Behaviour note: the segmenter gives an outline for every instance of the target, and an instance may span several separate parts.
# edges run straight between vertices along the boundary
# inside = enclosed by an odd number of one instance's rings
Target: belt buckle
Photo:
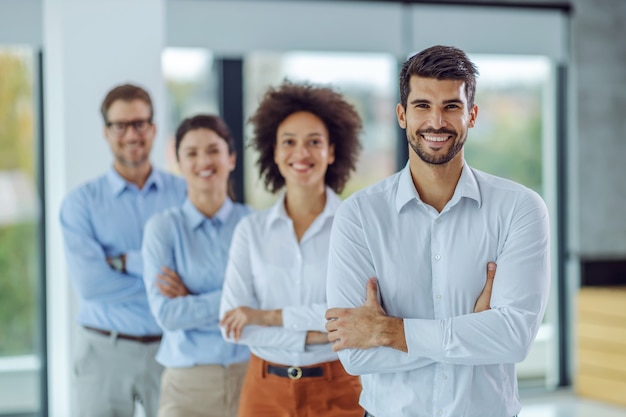
[[[298,367],[294,367],[292,366],[287,369],[287,371],[288,377],[293,380],[297,380],[301,378],[303,374],[302,368]]]

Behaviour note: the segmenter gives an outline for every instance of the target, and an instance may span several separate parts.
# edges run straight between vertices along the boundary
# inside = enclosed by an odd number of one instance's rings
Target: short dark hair
[[[121,100],[129,102],[135,100],[142,100],[149,106],[150,114],[150,122],[153,118],[153,107],[151,98],[148,92],[144,89],[138,86],[130,84],[124,84],[116,87],[109,91],[103,101],[101,107],[101,112],[104,122],[108,122],[107,115],[108,111],[113,103],[118,100]]]
[[[325,184],[338,193],[342,191],[350,176],[351,171],[355,170],[359,152],[361,148],[359,137],[362,126],[361,119],[352,105],[347,102],[341,94],[328,87],[316,86],[307,83],[299,84],[286,81],[279,86],[269,88],[263,97],[256,112],[249,120],[254,128],[251,146],[260,153],[257,163],[266,188],[274,194],[286,184],[274,160],[274,153],[279,125],[290,115],[302,111],[311,113],[321,119],[329,133],[329,144],[334,146],[334,163],[328,166],[325,176]]]
[[[465,84],[465,90],[469,107],[473,107],[476,87],[476,79],[478,71],[475,65],[462,50],[454,47],[437,45],[423,50],[409,58],[403,65],[400,74],[399,80],[401,100],[402,105],[406,110],[408,98],[410,91],[410,79],[412,75],[428,78],[435,78],[439,80],[462,80]]]
[[[178,161],[179,159],[179,151],[181,143],[186,134],[193,130],[202,129],[207,129],[214,132],[225,141],[228,147],[228,151],[230,155],[236,153],[235,140],[226,122],[220,116],[209,114],[200,114],[184,119],[179,125],[175,134],[175,154]],[[231,175],[228,182],[228,195],[233,201],[236,200],[233,185],[233,180]]]

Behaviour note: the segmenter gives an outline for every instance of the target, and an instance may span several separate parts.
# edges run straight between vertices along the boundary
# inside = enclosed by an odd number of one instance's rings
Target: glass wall
[[[167,169],[173,172],[178,172],[174,149],[174,138],[176,127],[185,118],[201,113],[219,114],[217,73],[214,69],[214,57],[210,51],[200,48],[167,48],[162,55],[162,67],[167,86],[168,123],[165,128],[168,142],[166,159]]]
[[[554,205],[555,196],[550,194],[556,180],[554,173],[555,160],[546,157],[546,151],[555,146],[555,133],[550,128],[554,123],[555,110],[553,102],[550,98],[555,88],[550,61],[546,57],[496,55],[492,56],[479,55],[471,57],[480,71],[475,101],[479,108],[476,126],[470,130],[465,147],[465,156],[469,165],[492,174],[510,179],[525,185],[539,193],[547,203],[553,220],[557,214]],[[556,299],[552,297],[542,326],[528,358],[517,366],[520,385],[549,385],[556,380],[557,367],[555,359],[557,348],[556,333],[557,320],[555,303]],[[554,249],[552,265],[556,268],[556,253]],[[557,280],[557,273],[553,272],[553,281]]]
[[[40,235],[42,228],[42,216],[37,184],[38,173],[37,158],[39,152],[35,124],[35,62],[33,49],[9,46],[0,46],[0,415],[30,415],[40,411],[42,333],[41,312],[41,275],[42,255],[40,251]]]

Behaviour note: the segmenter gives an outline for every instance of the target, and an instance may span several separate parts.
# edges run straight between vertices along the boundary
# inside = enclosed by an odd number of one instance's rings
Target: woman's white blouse
[[[339,197],[327,186],[325,208],[306,231],[298,243],[292,221],[285,212],[284,193],[274,206],[266,210],[254,213],[243,219],[236,228],[231,245],[220,309],[220,319],[228,311],[240,306],[264,309],[282,309],[283,327],[246,326],[238,343],[248,345],[252,353],[265,360],[290,366],[305,366],[339,359],[329,344],[305,346],[306,331],[325,331],[327,261],[331,228],[335,212],[341,202]],[[235,342],[226,336],[222,327],[222,334],[228,341]]]

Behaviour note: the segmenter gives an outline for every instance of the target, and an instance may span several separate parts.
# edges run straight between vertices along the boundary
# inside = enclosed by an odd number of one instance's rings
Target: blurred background
[[[203,111],[223,115],[238,139],[237,197],[255,208],[269,207],[276,197],[266,192],[257,174],[255,153],[246,146],[251,133],[246,122],[266,89],[286,79],[333,86],[347,97],[363,118],[362,151],[357,169],[342,198],[401,169],[407,161],[406,139],[396,123],[397,77],[400,65],[409,55],[434,44],[454,45],[467,51],[480,70],[476,101],[480,109],[477,126],[469,132],[465,159],[474,167],[523,183],[542,195],[551,211],[553,274],[550,306],[530,356],[517,367],[522,395],[556,395],[546,401],[560,402],[564,391],[605,404],[617,415],[626,415],[626,313],[622,313],[626,295],[626,167],[626,28],[625,0],[518,1],[335,1],[89,0],[0,0],[0,417],[71,416],[71,364],[76,303],[67,275],[58,220],[59,203],[68,191],[105,171],[112,160],[103,137],[99,106],[107,90],[129,81],[144,86],[153,96],[158,133],[152,157],[156,165],[176,173],[173,132],[181,119]],[[603,415],[577,410],[566,415]]]

